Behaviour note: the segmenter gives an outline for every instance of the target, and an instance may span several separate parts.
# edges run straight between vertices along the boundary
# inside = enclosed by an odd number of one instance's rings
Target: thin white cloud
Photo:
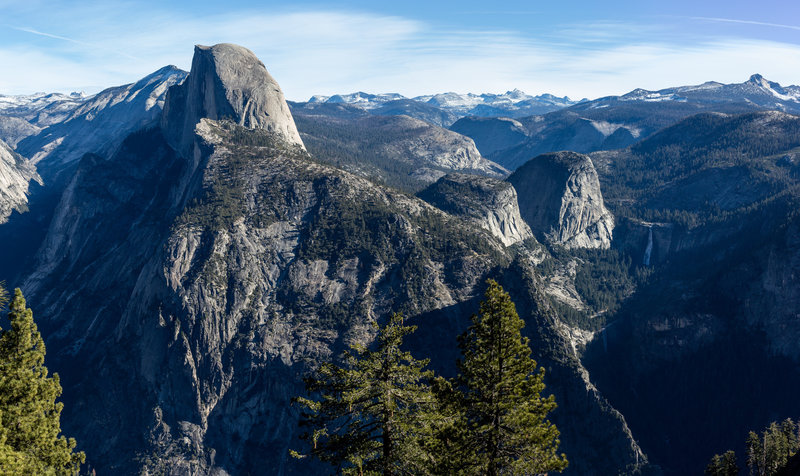
[[[9,27],[15,30],[49,38],[69,42],[77,45],[104,50],[116,53],[129,59],[138,60],[138,58],[123,52],[115,51],[104,47],[100,45],[77,40],[62,36],[39,31],[29,28],[11,26]]]
[[[724,18],[706,17],[692,17],[691,20],[697,20],[714,22],[742,24],[750,25],[763,26],[795,30],[800,30],[800,26],[756,21]]]
[[[800,46],[759,40],[713,39],[680,43],[652,26],[612,22],[564,26],[559,33],[536,39],[514,31],[442,30],[424,22],[400,17],[354,12],[329,11],[283,12],[268,14],[257,11],[238,12],[211,17],[176,16],[164,11],[150,11],[140,18],[125,10],[122,14],[106,8],[100,18],[87,15],[77,28],[49,34],[73,40],[46,48],[39,45],[0,46],[0,93],[28,93],[38,90],[96,89],[134,81],[169,63],[189,69],[193,44],[237,43],[254,50],[280,84],[289,99],[304,100],[314,94],[345,93],[360,90],[375,92],[397,92],[409,96],[446,91],[471,92],[502,92],[516,87],[535,94],[547,92],[576,98],[625,93],[637,87],[652,89],[707,81],[740,82],[756,71],[782,84],[800,83]],[[118,20],[114,15],[129,15],[123,28]],[[113,50],[127,53],[128,57],[109,53]],[[54,30],[37,26],[37,32]]]

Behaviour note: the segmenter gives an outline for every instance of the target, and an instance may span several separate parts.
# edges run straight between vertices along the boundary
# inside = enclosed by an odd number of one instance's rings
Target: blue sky
[[[540,1],[356,1],[337,2],[203,1],[77,2],[0,0],[0,94],[24,94],[39,91],[84,91],[91,94],[106,87],[132,82],[170,63],[188,70],[194,44],[237,43],[252,49],[271,71],[289,99],[304,100],[313,94],[346,93],[361,90],[371,92],[397,92],[410,96],[446,91],[467,92],[502,92],[516,87],[532,94],[549,93],[576,98],[621,94],[638,87],[654,89],[709,81],[742,82],[755,72],[783,84],[800,84],[800,1],[619,1],[613,2],[556,0]]]

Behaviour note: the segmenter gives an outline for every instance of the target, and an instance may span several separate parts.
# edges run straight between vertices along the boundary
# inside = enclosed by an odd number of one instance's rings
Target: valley
[[[418,329],[407,345],[440,376],[455,376],[459,334],[465,331],[490,278],[501,284],[515,303],[536,362],[546,370],[544,381],[559,407],[551,414],[569,463],[564,475],[700,474],[714,454],[741,447],[748,433],[798,414],[795,396],[800,375],[800,297],[797,270],[800,265],[800,87],[779,85],[755,74],[742,84],[707,83],[577,101],[545,94],[434,94],[410,98],[393,93],[315,96],[306,102],[289,101],[256,54],[238,44],[196,45],[189,73],[168,65],[137,81],[89,96],[52,94],[0,97],[0,281],[23,290],[47,345],[47,364],[64,386],[62,425],[99,474],[314,474],[328,469],[318,461],[291,458],[288,451],[300,445],[300,411],[291,400],[303,392],[303,378],[325,362],[338,362],[351,344],[369,345],[391,313],[402,312]]]

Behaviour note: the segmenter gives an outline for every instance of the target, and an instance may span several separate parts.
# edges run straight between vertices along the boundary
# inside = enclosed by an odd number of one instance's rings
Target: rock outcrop
[[[419,197],[440,209],[449,213],[466,219],[489,231],[505,245],[509,246],[533,237],[531,230],[520,216],[516,191],[510,183],[493,178],[453,173],[445,176],[418,194]]]
[[[407,137],[387,143],[383,146],[389,151],[420,161],[425,161],[431,166],[452,170],[473,170],[496,176],[502,176],[508,173],[505,169],[494,163],[483,158],[472,140],[465,136],[439,127],[429,125],[423,121],[406,116],[389,116],[385,117],[373,117],[362,119],[362,121],[370,121],[375,128],[387,135],[393,134],[397,135],[397,130],[415,132]]]
[[[187,153],[194,138],[195,127],[203,117],[214,120],[228,119],[249,129],[258,128],[279,134],[285,141],[302,146],[302,141],[280,87],[268,72],[262,62],[248,49],[233,44],[219,44],[212,47],[196,45],[190,74],[186,82],[170,90],[162,119],[162,127],[169,142],[177,150]]]
[[[597,174],[590,157],[572,152],[558,152],[542,155],[531,160],[514,172],[508,179],[517,191],[520,209],[522,217],[538,237],[567,248],[610,248],[614,223],[613,215],[605,208]]]
[[[42,181],[33,165],[16,153],[6,144],[0,140],[0,224],[6,222],[12,211],[27,211],[29,181],[34,180],[41,185]]]

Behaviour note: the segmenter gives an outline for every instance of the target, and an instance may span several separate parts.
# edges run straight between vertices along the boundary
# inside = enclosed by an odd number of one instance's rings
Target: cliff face
[[[28,212],[20,215],[14,214],[0,228],[0,247],[5,252],[0,269],[0,281],[17,282],[30,271],[33,257],[42,242],[57,205],[83,156],[88,153],[103,159],[110,159],[125,138],[134,131],[158,125],[167,89],[185,78],[186,72],[168,65],[132,84],[109,88],[91,97],[71,96],[55,100],[51,97],[40,98],[19,111],[19,120],[27,119],[36,124],[32,132],[19,140],[15,151],[35,165],[43,186],[31,188],[26,208]]]
[[[508,179],[517,191],[522,217],[537,235],[551,242],[570,248],[608,248],[611,242],[614,225],[613,217],[604,205],[598,177],[590,158],[584,155],[571,152],[558,152],[540,156],[531,160],[514,172]]]
[[[172,104],[204,104],[203,91],[179,86],[169,92],[162,126],[131,134],[112,157],[84,156],[61,201],[34,269],[22,286],[36,310],[51,355],[64,385],[63,431],[76,436],[94,468],[107,473],[223,474],[320,472],[314,462],[290,460],[287,449],[298,446],[298,411],[289,402],[302,391],[301,376],[320,362],[336,358],[347,344],[371,341],[374,323],[392,311],[402,311],[421,327],[410,344],[415,355],[432,357],[443,374],[453,373],[457,337],[474,311],[486,277],[494,275],[512,292],[540,363],[548,368],[548,389],[557,395],[560,407],[555,417],[575,474],[610,474],[645,460],[620,414],[595,390],[538,289],[542,285],[528,262],[516,259],[485,230],[465,227],[464,222],[409,196],[311,159],[300,144],[276,129],[242,126],[232,120],[197,119],[191,136],[183,133],[196,112]],[[232,91],[231,84],[206,70],[208,84],[224,83],[221,90]],[[178,130],[185,154],[172,148]]]
[[[17,117],[0,115],[0,139],[8,145],[12,147],[16,147],[16,144],[23,139],[29,136],[34,135],[40,131],[40,128],[23,119]]]
[[[167,139],[174,148],[185,153],[194,139],[194,129],[201,119],[227,119],[247,128],[257,128],[273,132],[283,137],[286,142],[303,145],[280,87],[261,62],[252,52],[238,45],[219,44],[211,47],[196,45],[190,76],[182,86],[169,90],[170,97],[164,111],[162,123]]]
[[[419,197],[438,208],[451,214],[465,218],[490,232],[506,246],[521,242],[534,236],[530,229],[520,216],[516,192],[511,184],[498,179],[462,174],[448,174],[421,192]]]
[[[17,154],[6,144],[0,140],[0,225],[6,221],[13,210],[22,211],[27,211],[29,182],[33,179],[41,185],[41,179],[37,173],[35,167],[26,160]]]

